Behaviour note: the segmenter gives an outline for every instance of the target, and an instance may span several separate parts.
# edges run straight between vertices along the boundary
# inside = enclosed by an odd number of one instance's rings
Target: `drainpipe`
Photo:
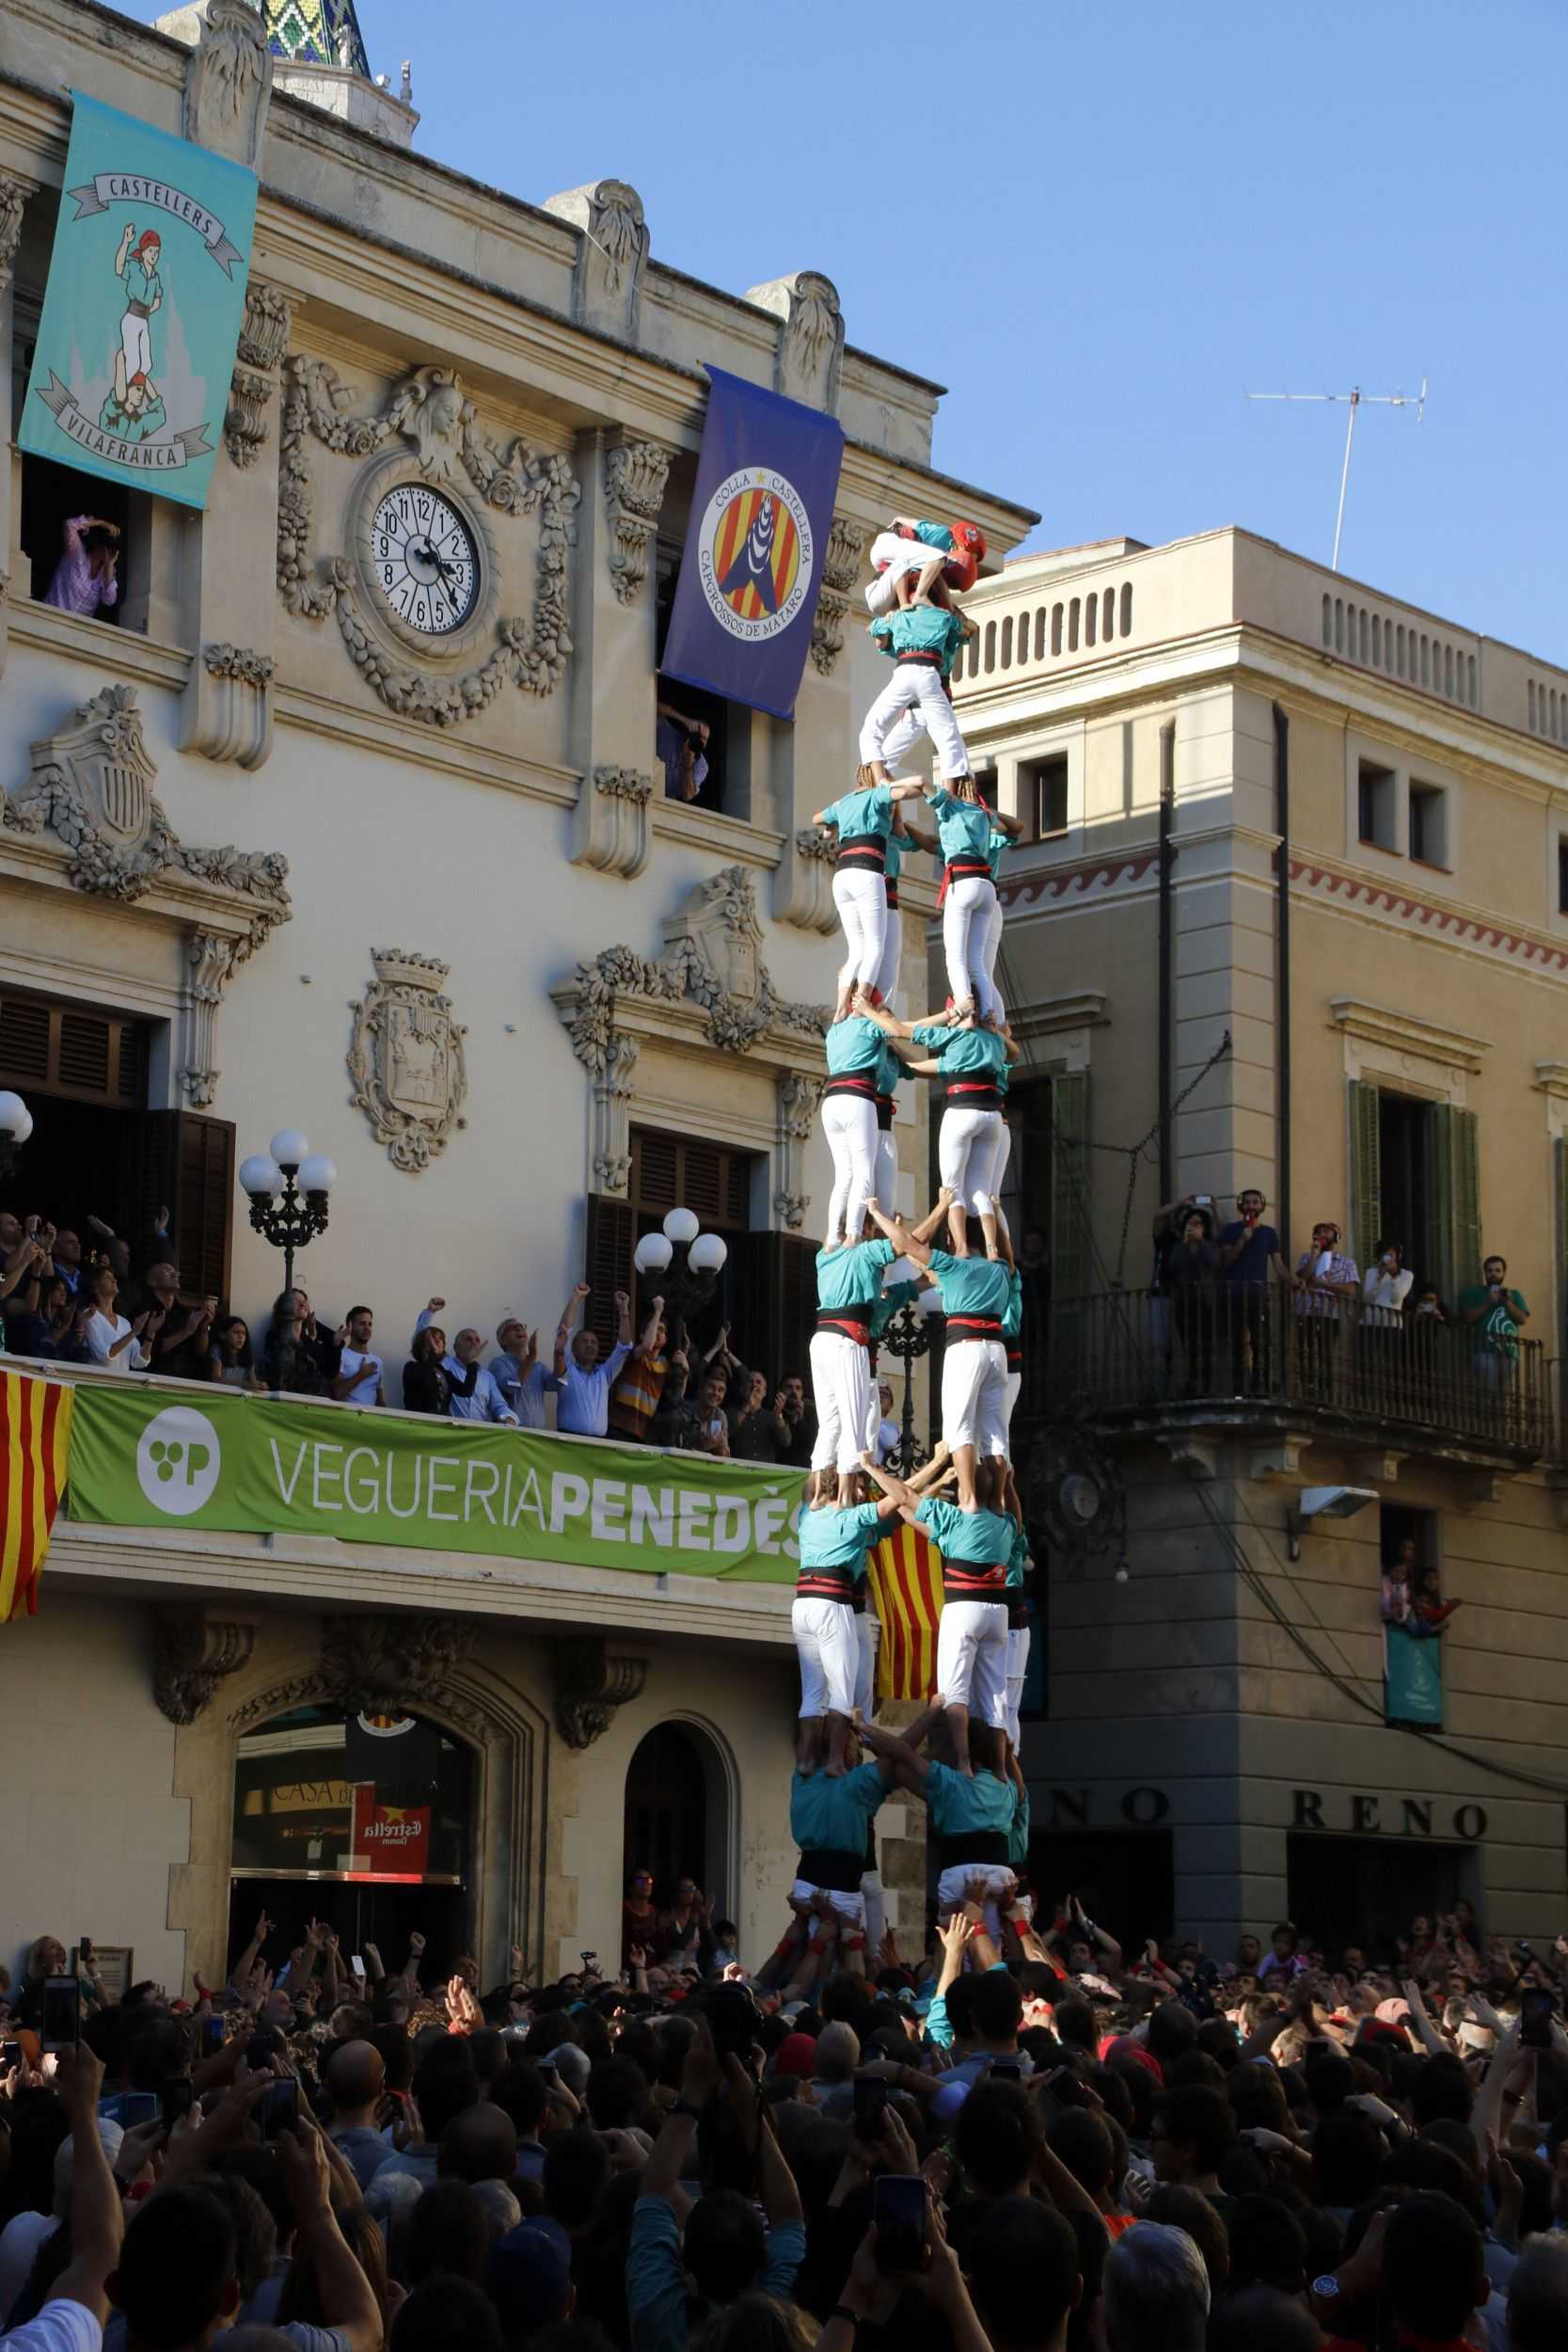
[[[1173,867],[1174,772],[1175,720],[1163,723],[1160,731],[1159,862],[1158,1098],[1161,1202],[1171,1200],[1175,1192],[1172,1103],[1174,972]]]
[[[1278,837],[1275,858],[1276,919],[1275,1025],[1276,1043],[1276,1161],[1277,1223],[1286,1249],[1290,1248],[1291,1172],[1291,1130],[1290,815],[1289,720],[1285,709],[1276,701],[1273,707],[1275,747],[1275,827]]]

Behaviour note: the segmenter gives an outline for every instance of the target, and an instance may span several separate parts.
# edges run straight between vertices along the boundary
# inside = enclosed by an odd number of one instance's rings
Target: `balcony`
[[[1425,1321],[1387,1325],[1348,1299],[1336,1313],[1303,1312],[1308,1302],[1293,1292],[1273,1290],[1164,1297],[1146,1291],[1123,1291],[1053,1302],[1037,1410],[1054,1411],[1069,1398],[1090,1419],[1110,1429],[1168,1435],[1173,1427],[1256,1429],[1260,1422],[1307,1428],[1326,1440],[1439,1455],[1469,1467],[1515,1470],[1565,1457],[1561,1428],[1553,1406],[1552,1371],[1541,1343],[1520,1337],[1508,1352],[1491,1347],[1476,1327]]]

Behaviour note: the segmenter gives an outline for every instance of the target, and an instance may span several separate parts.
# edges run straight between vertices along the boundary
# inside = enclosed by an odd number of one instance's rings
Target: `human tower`
[[[837,841],[833,898],[845,930],[820,1115],[835,1169],[825,1236],[816,1257],[817,1315],[809,1353],[819,1427],[799,1525],[800,1572],[792,1622],[802,1678],[791,1826],[801,1852],[791,1899],[797,1918],[777,1954],[779,1971],[803,1985],[833,1940],[852,1968],[881,1943],[882,1907],[870,1820],[896,1780],[925,1797],[941,1863],[939,1911],[950,1914],[969,1897],[990,1908],[1011,1899],[1027,1848],[1028,1804],[1018,1759],[1018,1708],[1030,1646],[1023,1595],[1028,1552],[1009,1454],[1009,1421],[1022,1381],[1022,1286],[999,1195],[1010,1146],[1003,1102],[1018,1053],[993,972],[1002,931],[997,870],[1018,826],[981,801],[950,698],[953,660],[975,626],[953,601],[974,584],[987,547],[978,527],[896,516],[872,547],[871,630],[894,674],[863,723],[855,788],[816,814]],[[873,1723],[879,1618],[868,1603],[867,1555],[899,1519],[923,1529],[941,1553],[942,1586],[934,1704],[901,1736]],[[920,1475],[905,1480],[877,1462],[876,1343],[895,1313],[926,1290],[945,1316],[939,1450]],[[938,855],[948,996],[942,1011],[913,1022],[893,1010],[902,954],[897,884],[902,856],[916,849]],[[940,1195],[912,1225],[897,1212],[894,1091],[906,1079],[941,1080]],[[900,780],[897,771],[924,730],[933,746],[936,781]],[[918,803],[929,808],[933,831],[912,821]]]

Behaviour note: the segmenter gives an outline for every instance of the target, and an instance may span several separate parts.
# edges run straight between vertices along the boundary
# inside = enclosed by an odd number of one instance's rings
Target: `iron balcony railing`
[[[1474,1325],[1381,1314],[1360,1302],[1274,1288],[1194,1285],[1171,1295],[1126,1290],[1052,1302],[1047,1341],[1031,1381],[1026,1343],[1026,1410],[1077,1409],[1130,1417],[1204,1407],[1229,1415],[1263,1405],[1350,1425],[1359,1438],[1388,1437],[1526,1462],[1560,1453],[1544,1346],[1520,1335],[1492,1337]]]

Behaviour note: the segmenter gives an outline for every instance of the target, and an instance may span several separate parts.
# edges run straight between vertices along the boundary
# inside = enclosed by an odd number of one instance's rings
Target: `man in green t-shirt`
[[[1518,1330],[1528,1319],[1529,1310],[1520,1292],[1506,1285],[1507,1261],[1494,1252],[1483,1263],[1481,1283],[1462,1290],[1458,1303],[1461,1319],[1477,1332],[1472,1364],[1478,1377],[1490,1384],[1500,1384],[1518,1357]]]

